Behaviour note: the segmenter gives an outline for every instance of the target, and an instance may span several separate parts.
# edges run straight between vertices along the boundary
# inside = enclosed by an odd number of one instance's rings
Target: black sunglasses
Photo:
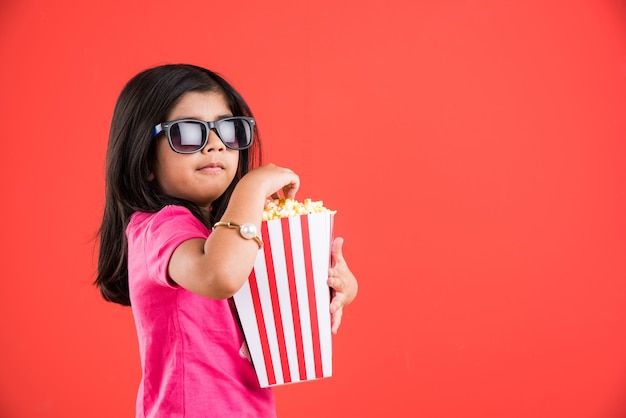
[[[168,139],[169,144],[172,150],[178,153],[187,154],[198,152],[204,148],[207,144],[210,131],[214,131],[227,148],[235,150],[243,150],[249,148],[252,144],[255,121],[252,117],[235,116],[221,119],[213,122],[209,122],[193,119],[182,119],[158,124],[154,128],[153,139],[164,131]]]

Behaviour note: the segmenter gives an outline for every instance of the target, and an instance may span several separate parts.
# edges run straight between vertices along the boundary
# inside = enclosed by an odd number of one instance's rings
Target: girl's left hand
[[[333,289],[332,294],[332,299],[330,305],[332,334],[336,334],[341,323],[343,308],[352,302],[355,298],[358,292],[358,284],[356,279],[348,267],[342,253],[343,239],[339,237],[334,239],[331,248],[331,266],[329,270],[329,274],[328,285]]]

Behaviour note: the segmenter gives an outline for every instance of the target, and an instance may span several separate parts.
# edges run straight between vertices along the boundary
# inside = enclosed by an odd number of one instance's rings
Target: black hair
[[[261,163],[261,150],[258,130],[255,123],[254,142],[252,147],[239,152],[238,169],[234,179],[226,190],[212,205],[208,217],[192,202],[167,196],[160,190],[155,181],[149,179],[156,156],[156,143],[153,139],[153,127],[164,121],[170,111],[186,92],[218,92],[224,95],[226,102],[234,116],[253,116],[251,110],[242,97],[226,80],[216,73],[204,68],[187,64],[169,64],[145,70],[133,77],[121,91],[113,113],[106,159],[105,188],[105,203],[102,223],[99,231],[100,243],[96,284],[106,300],[127,306],[131,305],[128,281],[128,254],[125,230],[132,214],[138,211],[155,213],[167,205],[179,205],[187,208],[208,227],[221,217],[226,208],[234,187],[242,176]]]

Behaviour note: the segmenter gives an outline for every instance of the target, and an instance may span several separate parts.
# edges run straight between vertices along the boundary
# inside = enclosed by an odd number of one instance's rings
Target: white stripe
[[[332,345],[330,323],[330,313],[329,309],[330,299],[330,291],[327,283],[330,258],[330,241],[331,237],[330,224],[330,213],[309,214],[309,227],[310,233],[312,266],[315,282],[316,302],[320,335],[320,344],[322,351],[322,369],[324,378],[332,374]]]
[[[292,242],[292,254],[294,262],[294,273],[296,280],[296,286],[298,297],[298,308],[300,317],[302,338],[304,359],[305,363],[306,379],[312,379],[315,377],[315,363],[313,351],[311,320],[305,265],[301,221],[300,217],[293,217],[289,219]],[[301,379],[305,379],[302,375]]]

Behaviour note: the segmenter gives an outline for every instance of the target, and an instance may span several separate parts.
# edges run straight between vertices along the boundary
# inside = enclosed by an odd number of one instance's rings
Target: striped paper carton
[[[329,310],[330,292],[327,284],[333,223],[333,215],[330,211],[261,222],[261,236],[264,244],[258,253],[251,276],[241,289],[233,296],[250,354],[261,387],[265,387],[329,377],[332,373],[331,323]]]

